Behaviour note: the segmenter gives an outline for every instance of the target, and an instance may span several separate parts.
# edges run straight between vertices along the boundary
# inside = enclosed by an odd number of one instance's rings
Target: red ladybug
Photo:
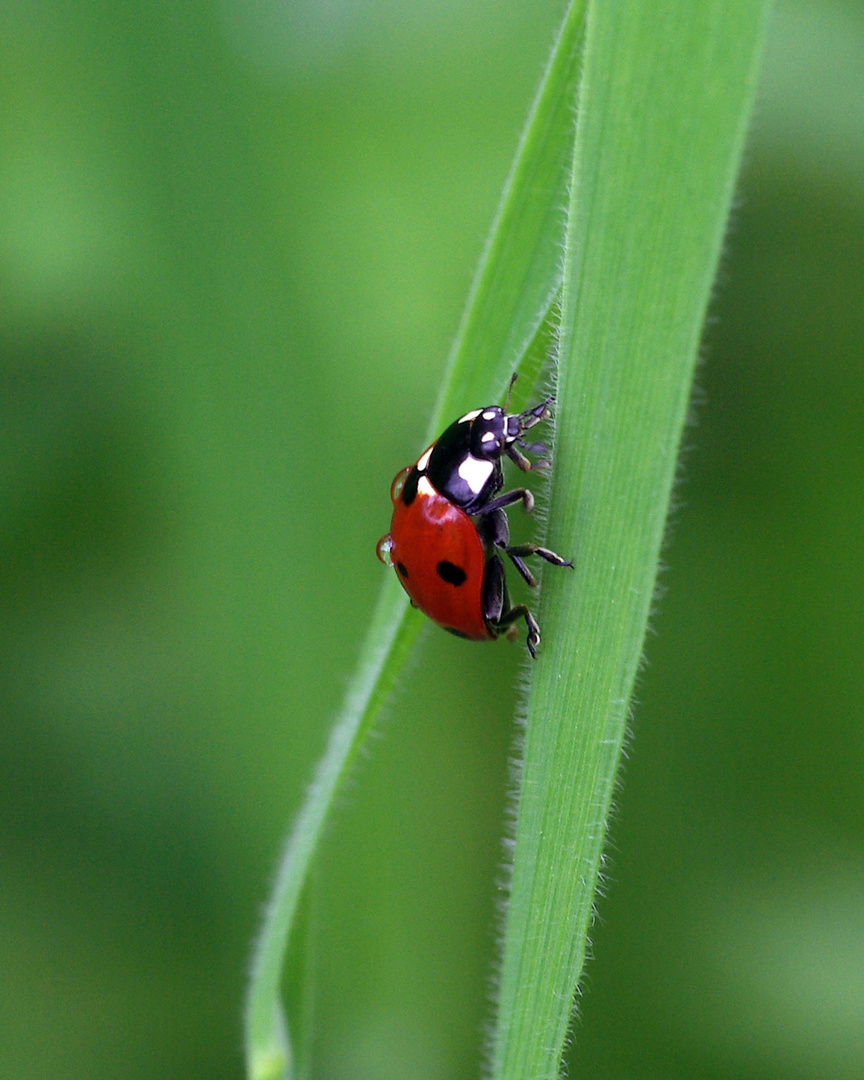
[[[531,491],[521,488],[498,495],[503,485],[502,455],[507,455],[522,471],[548,466],[548,461],[531,462],[519,449],[542,454],[544,446],[527,444],[521,437],[525,431],[548,417],[552,397],[521,413],[508,415],[505,407],[489,406],[469,412],[449,426],[416,462],[397,473],[390,490],[394,508],[390,532],[378,542],[377,553],[382,562],[393,566],[412,603],[445,629],[469,640],[493,640],[523,617],[527,626],[527,646],[533,657],[540,640],[539,626],[528,608],[521,604],[511,606],[500,551],[507,555],[530,587],[538,585],[523,559],[534,554],[557,566],[574,565],[549,549],[530,544],[511,546],[505,507],[521,501],[529,513],[535,502]]]

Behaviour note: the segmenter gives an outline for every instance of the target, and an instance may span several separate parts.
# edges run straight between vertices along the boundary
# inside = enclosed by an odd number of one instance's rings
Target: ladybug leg
[[[509,542],[509,523],[506,515],[500,507],[490,504],[484,510],[477,523],[478,531],[483,541],[502,551],[507,551]],[[521,493],[512,492],[508,494],[516,496]],[[495,504],[500,500],[493,500]]]
[[[536,587],[538,582],[523,561],[526,556],[535,555],[554,565],[564,567],[573,567],[573,560],[566,560],[550,549],[533,544],[509,545],[509,524],[506,516],[499,507],[479,518],[478,529],[482,538],[493,546],[506,553],[529,586]]]
[[[516,415],[507,418],[508,444],[505,449],[507,456],[523,471],[547,468],[550,463],[547,459],[532,463],[526,455],[516,446],[516,441],[528,452],[545,453],[545,448],[540,444],[533,446],[520,437],[523,433],[550,416],[549,407],[555,399],[550,396],[536,406]]]
[[[484,617],[491,633],[496,636],[511,626],[520,618],[524,618],[528,628],[527,645],[532,657],[536,657],[536,648],[540,641],[540,630],[535,618],[525,605],[510,605],[503,564],[497,555],[493,555],[486,563],[483,590],[483,601]]]
[[[552,462],[546,459],[535,462],[531,462],[516,446],[514,442],[507,446],[505,451],[507,455],[517,466],[522,471],[542,470],[548,468]]]
[[[526,640],[527,646],[532,658],[536,658],[536,649],[541,640],[539,624],[525,604],[518,604],[504,612],[494,625],[495,630],[502,630],[516,622],[519,618],[524,618],[528,631]]]
[[[509,547],[509,524],[506,516],[499,506],[490,511],[484,510],[484,514],[478,522],[478,530],[483,540],[507,554],[520,574],[529,586],[536,587],[538,583],[520,556],[533,553],[535,549],[534,545],[525,545],[521,547]],[[518,492],[511,492],[510,495],[518,495]]]
[[[501,551],[508,555],[512,563],[532,589],[537,589],[537,580],[519,556],[528,553],[510,546],[510,524],[503,510],[494,510],[488,516],[483,518],[484,527],[480,531],[482,537]],[[534,508],[534,499],[531,499],[531,508]],[[511,491],[510,495],[516,495],[517,491]],[[530,491],[526,491],[525,495],[530,495]]]
[[[515,489],[491,500],[480,509],[479,515],[490,515],[504,508],[520,501],[523,502],[525,511],[529,513],[534,510],[534,495],[527,489]]]
[[[553,565],[564,567],[573,567],[573,561],[564,559],[556,553],[549,549],[532,544],[525,544],[512,547],[506,549],[508,555],[512,558],[531,555],[535,554]]]
[[[516,441],[521,448],[528,453],[538,455],[544,455],[548,453],[548,448],[543,442],[533,443],[528,443],[524,440],[518,438]]]
[[[536,657],[536,651],[540,641],[540,628],[535,618],[527,606],[522,603],[511,607],[502,560],[496,553],[486,561],[482,597],[484,618],[492,636],[497,636],[520,619],[524,619],[527,627],[527,646],[532,657]],[[572,565],[547,549],[531,545],[508,548],[509,533],[506,516],[501,510],[481,518],[478,527],[484,541],[505,552],[529,584],[536,585],[533,576],[522,561],[520,555],[537,554],[558,565]]]
[[[520,425],[520,432],[530,428],[549,417],[550,414],[549,407],[555,400],[554,395],[548,397],[537,405],[524,411],[516,416]]]
[[[535,588],[538,586],[537,580],[518,554],[511,549],[506,549],[507,554],[522,577],[530,587]]]
[[[533,587],[537,587],[537,581],[522,560],[526,556],[535,554],[554,565],[564,567],[573,567],[573,562],[564,559],[551,550],[532,544],[524,544],[505,548],[506,553],[528,584]]]
[[[497,555],[493,555],[487,561],[485,566],[482,596],[483,611],[484,619],[493,631],[497,628],[503,612],[509,605],[509,601],[503,564]]]

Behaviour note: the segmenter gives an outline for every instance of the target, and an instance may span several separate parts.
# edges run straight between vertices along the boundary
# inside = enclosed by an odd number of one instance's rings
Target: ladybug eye
[[[411,471],[413,466],[406,466],[395,476],[391,486],[391,500],[395,503],[401,494],[408,476]]]
[[[376,547],[376,552],[377,556],[382,563],[388,566],[393,566],[392,555],[393,542],[390,535],[386,533],[379,541]]]

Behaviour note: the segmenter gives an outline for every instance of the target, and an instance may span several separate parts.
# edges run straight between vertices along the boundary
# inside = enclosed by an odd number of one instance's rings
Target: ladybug
[[[523,617],[527,626],[527,646],[533,658],[541,638],[538,623],[526,605],[510,605],[501,552],[507,556],[530,587],[538,583],[523,560],[533,554],[558,567],[574,565],[549,549],[532,544],[511,546],[505,508],[521,501],[527,513],[534,509],[534,496],[522,487],[499,495],[503,482],[502,458],[506,455],[523,471],[548,467],[548,460],[532,461],[521,451],[543,454],[543,444],[527,444],[522,433],[548,417],[552,396],[535,406],[515,415],[496,405],[473,410],[454,421],[414,464],[401,470],[392,481],[391,494],[394,509],[389,533],[380,539],[376,552],[383,563],[393,566],[412,604],[449,632],[470,640],[493,640]]]

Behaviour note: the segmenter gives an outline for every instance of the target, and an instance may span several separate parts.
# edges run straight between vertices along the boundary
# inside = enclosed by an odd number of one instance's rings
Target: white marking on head
[[[421,476],[418,482],[418,493],[424,496],[433,496],[437,494],[431,483],[426,476]]]
[[[495,410],[487,410],[482,413],[482,418],[486,420],[490,420],[495,418],[496,414]]]
[[[426,472],[433,447],[426,450],[417,462],[416,467],[419,472]]]
[[[481,442],[485,443],[488,442],[494,442],[496,439],[496,435],[492,432],[485,432],[481,438]]]
[[[475,494],[479,494],[493,472],[494,466],[493,462],[479,459],[471,455],[467,455],[459,465],[458,474],[466,483],[471,491]]]
[[[459,419],[458,423],[462,423],[466,422],[471,421],[475,418],[480,414],[481,410],[477,409],[467,413]]]

